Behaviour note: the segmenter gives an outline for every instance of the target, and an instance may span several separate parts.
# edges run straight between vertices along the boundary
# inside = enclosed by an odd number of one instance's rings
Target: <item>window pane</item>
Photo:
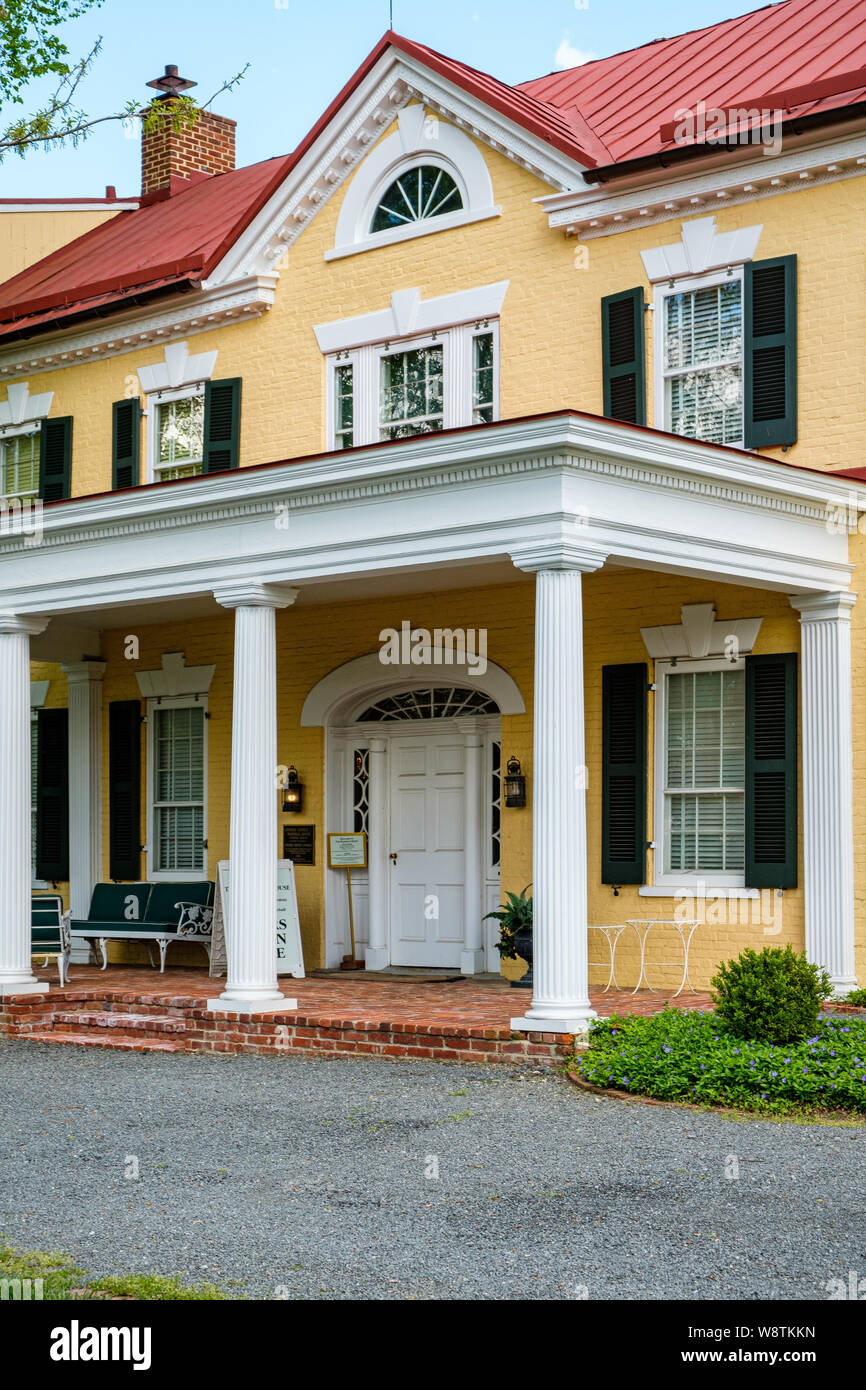
[[[336,367],[334,375],[335,405],[335,440],[337,448],[350,448],[353,444],[353,393],[354,373],[352,363]]]
[[[432,165],[421,165],[403,173],[391,184],[383,195],[372,218],[370,229],[371,234],[460,210],[463,205],[461,195],[452,177],[444,170]]]
[[[160,479],[190,477],[201,474],[203,455],[204,407],[203,395],[157,405],[158,447],[157,473]]]
[[[674,872],[703,871],[742,871],[744,864],[745,693],[745,671],[741,670],[677,672],[666,677],[666,702],[667,870]],[[687,794],[682,788],[699,792],[706,787],[706,794]]]
[[[41,436],[39,432],[11,436],[0,442],[0,463],[2,470],[0,489],[5,497],[24,497],[37,495],[39,490],[39,467],[41,443]]]
[[[483,334],[473,338],[473,423],[490,423],[493,419],[493,334]]]
[[[203,867],[204,805],[204,709],[198,705],[173,709],[156,709],[154,713],[154,778],[156,867],[160,870],[195,870]]]
[[[666,296],[664,303],[664,368],[677,374],[670,379],[670,431],[684,436],[719,443],[736,443],[742,439],[742,287],[737,279],[716,286]]]
[[[398,354],[389,354],[381,359],[380,380],[380,438],[392,439],[441,430],[443,426],[443,350],[441,344]]]

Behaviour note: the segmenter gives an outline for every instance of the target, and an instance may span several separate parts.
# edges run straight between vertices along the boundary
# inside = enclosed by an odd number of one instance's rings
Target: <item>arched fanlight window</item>
[[[444,169],[434,165],[417,165],[403,173],[391,183],[379,201],[371,221],[370,232],[375,233],[462,210],[463,199],[455,181]]]
[[[382,697],[356,717],[359,722],[385,722],[433,719],[475,714],[495,714],[499,712],[497,702],[483,692],[457,687],[415,689],[395,695]]]

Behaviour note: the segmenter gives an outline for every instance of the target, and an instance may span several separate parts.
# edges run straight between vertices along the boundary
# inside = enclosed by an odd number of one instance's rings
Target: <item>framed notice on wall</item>
[[[275,935],[277,958],[277,974],[301,978],[305,977],[293,863],[289,860],[281,859],[277,861],[277,894],[275,918]],[[222,917],[227,934],[231,933],[230,903],[230,861],[220,861],[218,865],[218,909],[215,917]]]
[[[367,837],[365,832],[354,832],[350,833],[328,833],[328,863],[330,868],[352,869],[367,867]]]

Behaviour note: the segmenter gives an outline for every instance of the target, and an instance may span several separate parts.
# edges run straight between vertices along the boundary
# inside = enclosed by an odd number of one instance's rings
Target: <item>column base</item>
[[[484,972],[485,968],[485,953],[481,948],[474,950],[468,950],[461,952],[460,961],[460,970],[463,975],[471,975]]]
[[[207,1006],[208,1012],[226,1012],[248,1014],[267,1013],[297,1010],[298,1001],[279,994],[252,998],[244,997],[234,998],[224,995],[208,1000]]]
[[[831,980],[833,987],[833,992],[830,998],[838,1000],[844,998],[850,992],[858,988],[858,983],[855,975],[835,977],[831,975]]]
[[[568,1017],[553,1017],[540,1014],[534,1016],[531,1011],[524,1016],[510,1019],[510,1026],[513,1031],[533,1032],[568,1033],[578,1036],[584,1036],[588,1033],[590,1025],[598,1016],[590,1007],[583,1010],[577,1009]]]
[[[390,963],[388,947],[372,948],[368,946],[365,949],[364,957],[366,970],[381,970],[386,968]]]
[[[36,994],[47,994],[51,990],[48,981],[42,982],[32,978],[27,980],[17,981],[0,981],[0,998],[17,995]]]

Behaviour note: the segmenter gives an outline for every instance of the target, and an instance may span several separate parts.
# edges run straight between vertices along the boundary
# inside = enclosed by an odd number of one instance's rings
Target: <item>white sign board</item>
[[[277,893],[275,931],[277,958],[277,974],[303,979],[305,975],[293,864],[290,860],[280,858],[277,862]],[[230,899],[230,861],[220,861],[218,865],[218,889],[221,899],[223,916],[227,935],[231,934]]]

